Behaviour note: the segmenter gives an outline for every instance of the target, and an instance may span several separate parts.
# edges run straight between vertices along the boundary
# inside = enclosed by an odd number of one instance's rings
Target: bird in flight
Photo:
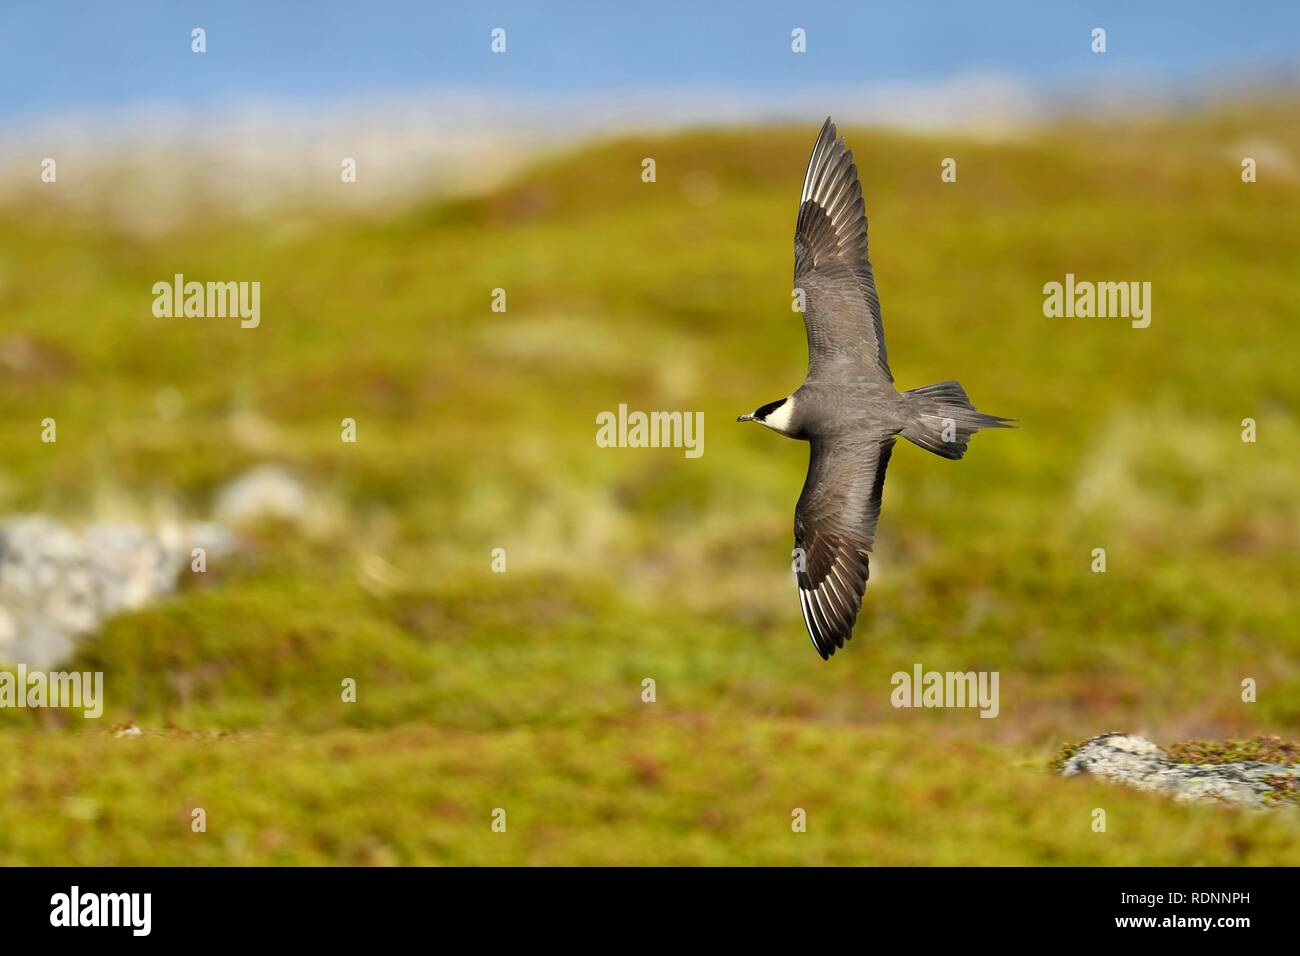
[[[887,466],[898,435],[946,459],[961,459],[973,434],[981,428],[1009,427],[1012,420],[977,412],[959,382],[948,381],[899,393],[887,360],[879,300],[868,255],[867,220],[854,157],[828,117],[813,148],[805,177],[795,235],[794,293],[802,303],[810,358],[804,383],[791,395],[763,405],[736,421],[755,421],[779,433],[811,444],[808,472],[795,512],[795,568],[803,619],[817,652],[826,660],[851,637],[869,575],[868,555],[874,542]]]

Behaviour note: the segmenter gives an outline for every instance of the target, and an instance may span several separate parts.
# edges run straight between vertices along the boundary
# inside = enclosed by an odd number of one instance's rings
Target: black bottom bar
[[[1288,869],[698,869],[494,869],[52,869],[0,870],[0,910],[7,942],[31,937],[181,941],[216,943],[274,940],[335,944],[434,931],[449,944],[462,929],[485,941],[522,933],[537,941],[549,938],[612,940],[689,927],[693,937],[765,940],[769,932],[824,928],[826,919],[851,919],[851,932],[869,940],[873,929],[919,931],[927,944],[941,939],[1044,941],[1044,931],[1071,941],[1100,937],[1184,938],[1193,934],[1225,944],[1286,933],[1294,926],[1296,871]]]

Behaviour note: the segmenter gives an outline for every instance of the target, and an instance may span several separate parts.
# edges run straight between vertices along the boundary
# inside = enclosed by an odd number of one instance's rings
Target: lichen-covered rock
[[[1062,776],[1089,774],[1139,789],[1165,793],[1180,801],[1216,801],[1257,808],[1273,807],[1294,801],[1297,784],[1300,780],[1300,765],[1248,760],[1218,763],[1179,762],[1150,740],[1129,734],[1111,733],[1089,739],[1064,754],[1060,770]]]
[[[124,524],[95,524],[78,533],[47,516],[29,514],[0,522],[0,664],[48,668],[70,656],[78,639],[94,631],[109,615],[145,606],[174,591],[179,573],[189,565],[193,547],[204,547],[211,554],[229,549],[229,536],[215,525],[167,523],[153,528]]]

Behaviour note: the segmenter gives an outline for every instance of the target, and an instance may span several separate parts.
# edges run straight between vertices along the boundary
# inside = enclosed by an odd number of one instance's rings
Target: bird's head
[[[737,422],[745,422],[754,421],[780,433],[790,435],[794,405],[794,400],[791,396],[764,404],[751,413],[738,416]]]

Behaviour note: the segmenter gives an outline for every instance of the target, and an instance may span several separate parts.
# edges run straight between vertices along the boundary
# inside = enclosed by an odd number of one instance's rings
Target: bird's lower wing
[[[804,621],[817,651],[825,660],[850,638],[869,576],[868,553],[874,544],[886,471],[894,443],[893,433],[866,431],[832,442],[812,441],[809,470],[795,513],[796,575]]]

